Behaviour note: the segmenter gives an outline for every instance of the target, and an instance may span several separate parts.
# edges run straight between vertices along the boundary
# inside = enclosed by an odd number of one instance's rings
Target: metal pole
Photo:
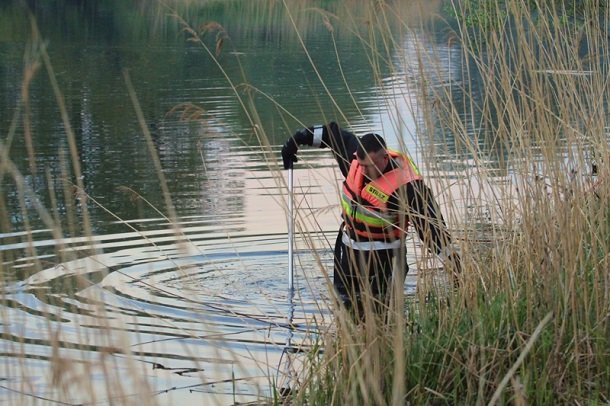
[[[294,241],[294,210],[293,183],[293,169],[291,164],[288,170],[288,242],[288,279],[289,297],[294,290],[294,255],[293,251]]]
[[[293,251],[294,241],[294,208],[293,185],[293,170],[292,163],[288,169],[288,261],[288,306],[287,323],[288,333],[286,339],[286,343],[280,359],[280,364],[282,364],[282,358],[286,357],[284,364],[285,381],[283,386],[279,387],[280,394],[284,400],[288,399],[291,395],[292,389],[292,362],[291,355],[293,351],[291,343],[293,335],[294,299],[294,255]]]

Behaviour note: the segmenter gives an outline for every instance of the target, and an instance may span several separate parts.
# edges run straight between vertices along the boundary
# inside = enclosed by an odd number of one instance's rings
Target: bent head
[[[385,140],[378,134],[369,133],[359,138],[359,145],[356,153],[356,157],[359,164],[363,169],[366,177],[372,180],[379,178],[381,176],[389,161],[389,157],[386,147]]]

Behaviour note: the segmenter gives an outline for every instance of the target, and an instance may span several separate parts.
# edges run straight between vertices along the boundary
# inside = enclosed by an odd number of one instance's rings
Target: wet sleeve
[[[349,171],[349,167],[358,146],[358,138],[352,133],[339,127],[335,122],[331,122],[324,126],[321,139],[320,148],[329,148],[332,150],[334,158],[335,158],[344,177],[346,177]]]

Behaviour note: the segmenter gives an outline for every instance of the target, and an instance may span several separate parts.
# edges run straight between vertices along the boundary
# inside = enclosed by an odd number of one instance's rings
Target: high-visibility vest
[[[349,238],[355,241],[382,241],[387,242],[396,241],[406,231],[399,228],[399,213],[395,210],[389,210],[387,204],[390,197],[400,187],[412,181],[422,179],[420,172],[414,163],[406,156],[394,151],[387,152],[397,165],[397,167],[383,174],[377,179],[366,183],[364,169],[355,158],[351,163],[349,172],[343,184],[341,200],[343,219],[346,225],[345,230]]]

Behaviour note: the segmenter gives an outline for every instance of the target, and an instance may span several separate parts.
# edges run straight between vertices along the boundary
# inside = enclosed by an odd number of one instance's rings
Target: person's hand
[[[283,146],[281,152],[283,163],[284,169],[292,168],[293,164],[298,161],[296,154],[298,151],[298,147],[294,138],[290,137]]]
[[[283,146],[281,151],[283,162],[284,169],[288,169],[292,167],[293,163],[297,162],[299,158],[295,155],[297,154],[299,145],[311,145],[312,141],[312,131],[307,128],[303,128],[305,129],[298,130],[293,136],[289,138]]]

